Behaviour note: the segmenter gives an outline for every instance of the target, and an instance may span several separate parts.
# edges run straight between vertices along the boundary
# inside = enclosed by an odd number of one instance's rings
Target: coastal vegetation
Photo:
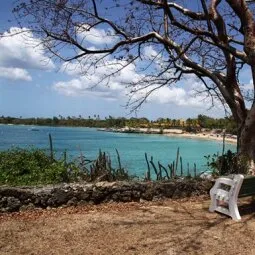
[[[218,118],[214,118],[204,115],[198,115],[197,118],[179,119],[163,118],[159,118],[156,120],[150,120],[144,117],[140,118],[128,118],[120,117],[116,118],[111,116],[101,119],[99,115],[89,116],[87,118],[80,116],[77,117],[73,116],[71,117],[55,116],[51,118],[24,118],[20,117],[0,116],[0,124],[17,124],[32,125],[55,126],[61,126],[84,127],[109,128],[121,128],[125,127],[136,128],[158,128],[162,129],[177,128],[192,132],[199,132],[202,128],[209,129],[225,129],[227,133],[237,134],[237,126],[232,117]]]
[[[98,157],[94,160],[86,159],[84,155],[83,155],[72,161],[68,161],[65,152],[62,158],[56,159],[54,156],[52,159],[52,152],[47,151],[34,148],[27,149],[19,148],[13,148],[5,151],[0,151],[0,185],[27,185],[46,184],[67,182],[88,181],[90,182],[95,181],[103,181],[130,180],[134,178],[134,176],[129,175],[127,171],[121,166],[120,157],[117,150],[118,166],[116,167],[112,166],[110,157],[104,152],[99,151]]]
[[[74,181],[77,179],[79,171],[73,162],[66,164],[63,159],[57,160],[52,161],[50,157],[42,150],[30,148],[30,149],[13,148],[6,151],[0,151],[0,184],[15,185],[27,185],[42,184],[55,183],[69,181]]]
[[[113,167],[110,155],[100,150],[96,159],[88,159],[82,154],[78,157],[72,160],[68,160],[66,150],[60,158],[56,158],[54,151],[52,151],[52,145],[49,150],[45,150],[33,148],[26,149],[22,148],[13,148],[4,151],[0,151],[0,185],[4,185],[19,186],[26,185],[51,184],[77,182],[83,181],[87,182],[110,181],[130,181],[134,180],[147,181],[164,181],[176,179],[193,178],[198,178],[206,173],[212,174],[213,176],[217,176],[240,173],[247,174],[248,170],[248,162],[247,158],[243,158],[237,157],[237,153],[229,151],[221,155],[217,154],[205,156],[207,163],[202,172],[197,172],[197,167],[195,163],[192,166],[191,164],[183,165],[182,158],[178,147],[175,160],[164,166],[160,161],[155,161],[154,156],[149,156],[145,152],[145,167],[144,176],[138,176],[129,174],[128,170],[122,167],[121,159],[118,150],[116,150],[117,160],[117,164]]]
[[[222,154],[223,155],[216,154],[205,156],[205,157],[207,161],[207,166],[209,170],[211,170],[212,175],[216,177],[220,176],[224,176],[234,174],[248,174],[249,170],[249,162],[247,157],[243,156],[241,157],[237,155],[238,154],[233,152],[229,150],[227,152]]]
[[[183,166],[182,158],[180,154],[180,150],[178,147],[175,160],[164,166],[159,161],[155,163],[153,156],[148,157],[147,153],[145,153],[145,167],[144,176],[138,176],[129,174],[127,170],[122,166],[120,154],[116,148],[116,159],[115,166],[113,166],[110,154],[103,152],[100,149],[96,159],[88,159],[81,151],[79,156],[73,159],[68,159],[68,152],[65,150],[62,155],[57,157],[54,148],[51,134],[49,134],[49,149],[40,149],[32,147],[26,148],[13,147],[4,151],[0,151],[0,185],[29,185],[44,184],[85,181],[87,182],[110,181],[128,181],[136,179],[144,181],[161,181],[189,177],[198,177],[196,165],[192,166],[188,163],[187,166]]]
[[[117,160],[117,166],[113,167],[110,155],[100,150],[96,159],[92,160],[88,159],[82,154],[74,160],[67,160],[67,152],[65,152],[61,158],[57,159],[52,150],[52,146],[50,146],[50,151],[33,148],[28,149],[18,148],[14,148],[4,151],[0,151],[0,185],[6,184],[9,185],[27,185],[46,184],[68,182],[86,181],[90,182],[99,181],[130,181],[136,179],[147,181],[157,181],[170,180],[175,178],[194,177],[198,177],[196,170],[196,164],[192,166],[187,165],[187,169],[183,166],[181,157],[178,148],[176,156],[176,160],[164,167],[159,161],[155,163],[152,155],[149,160],[146,152],[145,155],[145,161],[147,164],[147,169],[144,177],[139,177],[134,175],[130,175],[127,170],[122,167],[121,159],[118,150],[116,150]]]
[[[127,104],[133,110],[138,109],[152,93],[163,87],[169,87],[189,77],[194,82],[189,82],[193,89],[201,95],[211,99],[212,105],[217,104],[222,105],[222,109],[230,111],[237,126],[238,153],[248,157],[252,166],[255,160],[255,108],[254,97],[255,61],[254,6],[252,1],[244,0],[208,1],[185,1],[147,0],[127,1],[115,0],[111,2],[110,7],[102,1],[89,0],[69,1],[34,1],[18,0],[13,12],[22,24],[36,34],[52,58],[70,64],[72,70],[79,69],[81,75],[89,78],[100,75],[95,84],[111,86],[111,79],[128,70],[137,70],[134,79],[122,81],[131,97]],[[87,41],[87,37],[91,31],[101,31],[102,27],[110,43],[97,47]],[[102,74],[101,66],[110,67],[107,71]],[[250,87],[247,81],[243,76],[248,76],[250,81]],[[248,85],[243,88],[244,82]]]

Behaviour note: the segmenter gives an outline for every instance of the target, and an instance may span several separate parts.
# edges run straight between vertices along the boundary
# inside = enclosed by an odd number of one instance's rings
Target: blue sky
[[[217,117],[225,116],[219,108],[208,110],[210,105],[206,103],[200,98],[194,98],[191,85],[197,84],[193,76],[183,81],[176,87],[172,88],[164,88],[152,95],[148,103],[144,104],[137,114],[128,115],[130,110],[124,107],[128,99],[119,84],[119,79],[124,79],[128,80],[137,73],[132,67],[110,83],[110,88],[103,87],[102,85],[92,89],[89,86],[89,79],[81,77],[79,73],[71,69],[66,70],[60,65],[51,61],[41,49],[35,48],[21,36],[14,36],[0,40],[0,115],[29,117],[36,116],[40,117],[65,116],[76,116],[81,115],[84,117],[93,116],[94,114],[105,117],[110,115],[116,117],[120,116],[129,117],[134,116],[155,119],[159,117],[178,118],[196,117],[199,113]],[[11,0],[1,1],[0,16],[0,31],[9,34],[16,31],[17,24],[11,13],[13,7]],[[91,35],[90,40],[91,45],[99,46],[100,42],[97,38],[104,35],[105,31],[101,30],[94,30],[95,36]],[[147,47],[148,54],[153,54],[153,48]],[[244,82],[249,83],[249,76],[245,76]],[[31,33],[32,43],[37,40]]]

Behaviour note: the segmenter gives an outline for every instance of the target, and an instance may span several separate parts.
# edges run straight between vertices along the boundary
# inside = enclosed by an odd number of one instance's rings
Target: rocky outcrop
[[[59,185],[54,185],[39,187],[0,187],[0,212],[10,212],[28,210],[39,208],[44,208],[66,206],[74,206],[84,204],[96,204],[113,201],[118,202],[144,201],[145,200],[150,201],[168,198],[172,198],[176,199],[181,198],[208,194],[212,184],[209,180],[189,180],[185,179],[183,180],[176,180],[165,182],[108,182],[86,183],[63,184]]]

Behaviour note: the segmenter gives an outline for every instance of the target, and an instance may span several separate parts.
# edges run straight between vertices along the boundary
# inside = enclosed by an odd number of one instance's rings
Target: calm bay
[[[48,137],[50,133],[53,141],[53,146],[57,157],[61,157],[66,149],[68,159],[73,159],[78,157],[82,153],[87,159],[95,159],[98,154],[99,149],[108,153],[111,157],[114,166],[116,164],[117,158],[115,149],[118,149],[121,159],[122,164],[131,174],[135,174],[139,176],[143,176],[147,168],[145,157],[145,151],[149,157],[153,156],[155,164],[159,161],[165,166],[175,160],[178,146],[180,149],[180,154],[183,159],[184,170],[188,162],[191,167],[196,163],[198,172],[205,171],[207,161],[204,156],[210,155],[222,152],[222,142],[218,141],[203,140],[161,135],[133,134],[104,132],[93,128],[57,127],[38,126],[34,127],[30,126],[14,125],[0,125],[0,150],[6,150],[12,147],[18,147],[25,148],[34,147],[49,150],[49,141]],[[236,150],[235,145],[231,144],[226,144],[226,149]]]

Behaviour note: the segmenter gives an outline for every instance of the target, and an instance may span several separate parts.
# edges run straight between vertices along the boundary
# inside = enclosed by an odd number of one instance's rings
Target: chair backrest
[[[234,175],[234,178],[233,178],[231,187],[229,191],[230,195],[231,196],[235,199],[237,200],[244,178],[244,176],[240,174]]]
[[[238,197],[243,197],[255,195],[255,176],[248,176],[250,177],[245,177],[243,181],[243,183],[240,190]]]

